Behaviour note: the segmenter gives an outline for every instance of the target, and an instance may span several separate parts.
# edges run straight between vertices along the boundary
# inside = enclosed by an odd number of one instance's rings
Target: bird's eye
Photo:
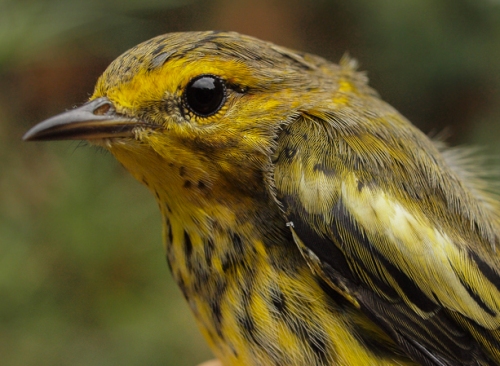
[[[191,80],[188,84],[184,94],[185,103],[190,110],[197,115],[203,117],[208,117],[216,113],[223,105],[226,99],[226,88],[223,80],[218,77],[211,75],[201,75]]]

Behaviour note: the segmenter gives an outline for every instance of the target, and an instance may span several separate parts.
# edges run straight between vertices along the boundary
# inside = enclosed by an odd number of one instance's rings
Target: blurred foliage
[[[152,24],[140,16],[150,13],[167,9],[188,3],[188,0],[143,0],[139,1],[87,0],[35,0],[29,1],[1,0],[0,5],[2,9],[0,13],[0,65],[11,60],[18,62],[35,57],[40,50],[69,41],[81,40],[87,37],[94,37],[99,33],[106,35],[96,44],[107,46],[124,39],[132,39],[141,40],[141,36],[147,33]],[[100,51],[106,54],[105,47],[101,47]],[[96,42],[88,42],[95,47]]]
[[[426,132],[438,132],[448,128],[451,142],[485,144],[492,155],[500,157],[500,145],[494,140],[500,131],[500,0],[352,0],[274,0],[148,1],[78,0],[0,0],[0,230],[0,356],[4,365],[191,365],[211,357],[184,302],[168,272],[163,255],[159,212],[149,192],[133,179],[105,152],[78,142],[22,143],[19,139],[27,128],[42,119],[84,101],[90,94],[97,77],[115,56],[141,41],[165,32],[210,29],[235,30],[336,60],[347,52],[360,61],[360,70],[367,70],[372,84],[381,95]]]

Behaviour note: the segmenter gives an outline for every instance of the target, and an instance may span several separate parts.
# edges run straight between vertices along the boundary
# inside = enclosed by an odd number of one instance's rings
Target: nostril
[[[111,103],[107,102],[105,102],[96,108],[95,108],[93,112],[94,115],[105,115],[109,113],[112,108],[112,107]]]

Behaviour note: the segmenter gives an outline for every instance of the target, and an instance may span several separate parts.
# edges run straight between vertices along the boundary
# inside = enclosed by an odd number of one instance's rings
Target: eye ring
[[[183,98],[186,106],[191,112],[200,117],[209,117],[217,113],[222,107],[225,104],[227,91],[225,83],[220,77],[209,74],[202,74],[190,80],[185,89]]]

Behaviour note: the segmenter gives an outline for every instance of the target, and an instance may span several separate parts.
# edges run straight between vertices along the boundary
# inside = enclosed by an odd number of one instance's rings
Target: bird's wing
[[[273,161],[275,187],[295,240],[311,269],[366,314],[392,337],[415,360],[427,365],[467,365],[500,364],[500,262],[497,245],[498,214],[488,195],[474,191],[474,178],[461,180],[432,142],[390,107],[380,101],[380,105],[343,108],[336,111],[306,113],[283,128],[279,135]],[[358,113],[370,109],[378,112]]]

